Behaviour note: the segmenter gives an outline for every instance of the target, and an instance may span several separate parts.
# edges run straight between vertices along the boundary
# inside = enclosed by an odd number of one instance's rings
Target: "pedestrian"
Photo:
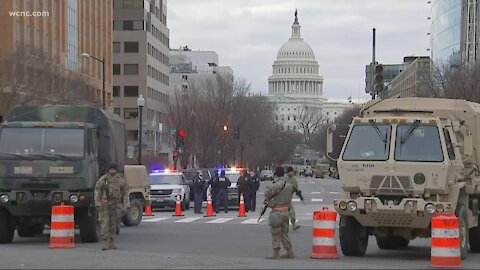
[[[197,214],[203,214],[201,210],[202,208],[203,197],[205,188],[205,180],[203,179],[203,175],[202,171],[197,171],[197,175],[195,176],[193,180],[194,198],[194,213]]]
[[[231,183],[229,179],[225,176],[225,172],[226,171],[222,170],[219,177],[216,178],[216,199],[215,212],[219,214],[220,206],[220,205],[224,204],[223,205],[225,213],[228,213],[228,189],[231,185]]]
[[[260,185],[260,176],[258,172],[252,176],[250,184],[250,201],[251,211],[254,212],[255,212],[256,208],[256,194],[259,189]]]
[[[117,214],[117,206],[121,204],[121,208],[126,212],[129,207],[129,199],[127,195],[127,187],[125,179],[121,175],[117,173],[117,164],[112,164],[107,168],[107,173],[98,180],[96,184],[94,193],[95,205],[98,213],[98,217],[100,225],[100,236],[103,243],[102,250],[113,249],[117,249],[114,239],[116,233],[119,220]]]
[[[215,173],[208,182],[207,185],[207,187],[210,186],[210,190],[212,202],[212,205],[213,209],[217,209],[215,208],[217,200],[216,199],[216,187],[218,175],[218,171],[215,171]]]
[[[240,195],[243,194],[245,207],[246,212],[250,211],[251,207],[250,191],[251,179],[250,175],[248,174],[247,170],[243,170],[241,175],[238,179],[237,183],[238,201],[238,206],[240,202]]]
[[[272,209],[269,216],[269,225],[271,228],[272,241],[273,255],[266,259],[276,259],[280,258],[279,251],[280,253],[280,243],[282,243],[287,252],[282,258],[294,258],[294,255],[291,242],[288,235],[289,227],[289,206],[292,199],[293,187],[289,181],[284,176],[284,167],[278,166],[275,170],[275,176],[277,177],[272,183],[268,185],[265,191],[265,195],[268,206]]]
[[[292,185],[293,189],[293,193],[294,193],[302,199],[303,199],[303,195],[302,197],[301,192],[298,188],[298,183],[295,177],[295,173],[293,167],[289,166],[287,168],[287,176],[286,178],[288,182]],[[289,218],[292,225],[294,231],[298,230],[301,226],[297,224],[296,223],[296,215],[294,207],[292,202],[290,202],[289,207]]]

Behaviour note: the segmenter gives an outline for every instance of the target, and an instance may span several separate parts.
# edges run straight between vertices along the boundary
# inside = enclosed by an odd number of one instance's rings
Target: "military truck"
[[[0,243],[12,242],[15,229],[20,237],[30,237],[43,232],[44,226],[49,224],[51,219],[51,207],[62,203],[74,206],[75,222],[79,227],[80,237],[83,242],[97,242],[99,238],[99,230],[93,196],[95,183],[104,172],[110,163],[116,163],[122,172],[125,161],[125,129],[123,120],[117,115],[98,108],[83,106],[52,105],[54,106],[23,106],[12,109],[7,116],[7,121],[1,124],[0,131]]]
[[[149,200],[150,198],[150,185],[147,171],[145,166],[141,165],[125,165],[124,170],[124,174],[128,187],[128,194],[130,201],[130,207],[121,219],[122,223],[126,226],[137,226],[141,222],[143,215],[144,208]]]
[[[462,100],[417,98],[402,98],[370,101],[361,109],[361,116],[353,119],[337,162],[340,181],[344,192],[342,197],[334,201],[335,210],[340,214],[339,236],[342,252],[348,256],[362,256],[366,253],[369,235],[375,236],[379,249],[395,249],[408,246],[410,240],[419,237],[427,238],[431,236],[431,220],[436,213],[443,212],[455,213],[459,220],[459,227],[462,259],[466,257],[469,245],[472,252],[480,252],[479,202],[480,196],[480,104]],[[336,125],[331,125],[327,132],[327,152],[332,153],[332,141]]]

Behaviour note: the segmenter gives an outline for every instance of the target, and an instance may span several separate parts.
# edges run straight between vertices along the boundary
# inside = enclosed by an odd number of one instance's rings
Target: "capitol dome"
[[[269,95],[283,95],[293,97],[324,99],[323,94],[323,77],[320,75],[318,62],[316,61],[314,51],[303,39],[300,32],[301,27],[298,21],[297,12],[295,12],[295,19],[292,28],[292,33],[290,39],[281,46],[277,54],[277,58],[273,64],[273,74],[268,78],[269,86]]]

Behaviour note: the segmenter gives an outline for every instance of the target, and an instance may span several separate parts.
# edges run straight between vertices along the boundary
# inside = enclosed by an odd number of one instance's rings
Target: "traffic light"
[[[226,125],[223,126],[223,131],[226,132],[228,131],[228,126]]]
[[[235,140],[240,140],[240,128],[238,127],[235,128],[234,136]]]
[[[382,92],[384,88],[384,82],[383,69],[383,65],[381,64],[376,63],[374,66],[373,83],[373,91],[376,93]]]
[[[179,130],[177,130],[177,149],[183,147],[185,144],[185,138],[186,134],[185,130],[181,129]]]

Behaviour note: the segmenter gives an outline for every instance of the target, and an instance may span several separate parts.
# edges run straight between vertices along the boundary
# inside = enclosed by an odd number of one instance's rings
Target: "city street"
[[[236,211],[230,211],[227,215],[222,212],[215,217],[209,218],[193,214],[193,210],[186,211],[184,217],[172,217],[172,211],[155,212],[155,217],[146,217],[139,227],[122,227],[118,242],[119,249],[114,251],[100,251],[100,244],[91,244],[77,243],[75,249],[48,249],[48,234],[35,238],[16,238],[13,244],[0,245],[1,262],[0,268],[70,268],[81,269],[120,268],[213,268],[218,269],[237,268],[269,268],[296,269],[300,268],[321,269],[356,269],[360,268],[399,269],[429,268],[430,252],[428,239],[413,240],[408,248],[396,251],[382,251],[378,249],[374,238],[371,236],[366,257],[344,257],[341,253],[337,238],[338,251],[340,256],[339,260],[325,260],[311,259],[312,231],[312,213],[331,203],[333,198],[340,196],[339,180],[333,179],[297,178],[305,196],[306,206],[295,199],[297,217],[302,228],[295,232],[289,232],[293,242],[296,260],[265,260],[265,256],[271,255],[271,239],[268,226],[265,218],[257,225],[258,213],[264,198],[263,191],[268,182],[262,182],[257,201],[257,213],[248,213],[246,218],[238,218]],[[470,253],[468,258],[463,263],[464,268],[476,268],[480,259],[480,255]]]

